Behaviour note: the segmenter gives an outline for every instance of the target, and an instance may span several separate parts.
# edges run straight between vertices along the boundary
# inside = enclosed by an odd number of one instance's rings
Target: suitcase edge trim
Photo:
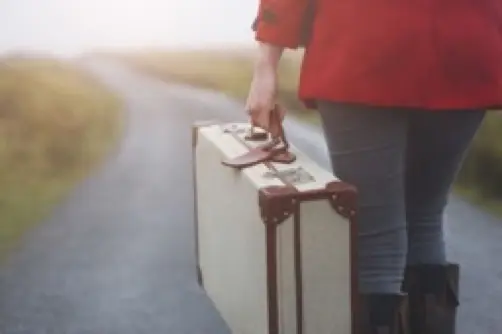
[[[198,140],[199,129],[203,127],[215,125],[220,124],[220,122],[213,120],[206,120],[202,121],[197,121],[192,124],[192,171],[193,193],[193,203],[194,217],[193,215],[194,223],[193,227],[194,229],[194,238],[196,269],[196,277],[198,285],[203,288],[204,286],[202,271],[200,266],[199,253],[199,239],[198,222],[197,185],[196,157],[196,148]]]

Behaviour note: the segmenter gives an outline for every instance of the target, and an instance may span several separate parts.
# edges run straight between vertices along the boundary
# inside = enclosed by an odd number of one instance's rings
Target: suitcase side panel
[[[303,314],[303,334],[329,333],[352,334],[352,313],[351,230],[351,224],[349,220],[339,215],[332,207],[328,201],[319,200],[300,204],[299,231],[301,243],[301,262]]]
[[[298,249],[295,241],[296,229],[294,216],[283,222],[276,227],[276,238],[277,276],[276,274],[277,288],[276,295],[278,300],[277,304],[278,314],[278,326],[280,329],[280,333],[295,334],[299,333],[297,324],[298,322],[298,305],[297,301],[298,295],[297,287],[296,260],[296,252]]]
[[[267,264],[267,250],[275,245],[275,240],[270,240],[273,235],[266,233],[266,227],[261,220],[257,199],[257,189],[244,174],[221,166],[221,158],[227,154],[232,154],[232,150],[238,150],[240,147],[226,138],[221,142],[211,140],[200,131],[196,148],[196,171],[197,185],[198,235],[199,261],[205,290],[232,331],[237,334],[269,333],[269,317],[269,292],[275,287],[268,284],[270,262]],[[239,305],[244,308],[236,308],[235,305]]]

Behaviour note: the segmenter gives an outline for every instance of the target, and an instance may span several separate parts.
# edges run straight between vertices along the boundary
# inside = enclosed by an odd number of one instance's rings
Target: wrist
[[[267,68],[275,70],[278,68],[279,62],[282,55],[284,48],[270,44],[264,43],[260,43],[258,51],[258,55],[256,65],[259,68]]]

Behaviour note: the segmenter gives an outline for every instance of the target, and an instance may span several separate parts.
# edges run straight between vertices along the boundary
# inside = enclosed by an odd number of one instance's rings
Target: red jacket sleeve
[[[293,49],[302,45],[304,33],[306,16],[308,12],[309,3],[314,0],[260,0],[259,4],[258,13],[253,24],[253,29],[255,32],[255,40],[268,43],[275,45]]]

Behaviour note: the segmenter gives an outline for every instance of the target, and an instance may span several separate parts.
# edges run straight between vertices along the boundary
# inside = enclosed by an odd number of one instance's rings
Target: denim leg
[[[404,194],[404,166],[408,120],[407,113],[403,111],[341,104],[319,101],[319,110],[334,173],[340,179],[356,186],[359,190],[358,213],[358,227],[359,231],[358,246],[359,285],[361,293],[396,293],[400,292],[406,257],[407,243]]]
[[[436,112],[416,111],[410,114],[407,155],[406,176],[406,212],[408,227],[408,250],[407,261],[408,265],[425,264],[446,264],[445,246],[443,230],[443,217],[450,190],[466,152],[472,140],[484,117],[485,111],[470,111],[448,111]]]

